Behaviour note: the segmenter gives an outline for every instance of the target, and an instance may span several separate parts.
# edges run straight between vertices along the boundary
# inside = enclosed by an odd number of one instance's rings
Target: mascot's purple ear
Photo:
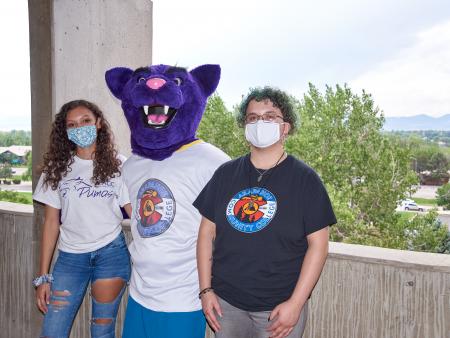
[[[216,89],[220,79],[221,70],[219,65],[215,65],[207,64],[208,65],[203,65],[196,68],[190,71],[191,75],[196,79],[200,87],[205,98],[211,95]]]
[[[131,77],[133,73],[133,70],[123,67],[116,67],[118,68],[113,68],[109,70],[105,73],[105,79],[108,87],[115,97],[122,100],[122,92],[125,85]]]

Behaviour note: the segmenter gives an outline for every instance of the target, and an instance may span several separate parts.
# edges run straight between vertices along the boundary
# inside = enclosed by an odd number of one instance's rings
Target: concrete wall
[[[338,243],[330,243],[330,253],[322,275],[311,298],[311,312],[305,337],[333,337],[357,338],[386,337],[449,338],[450,327],[450,255],[433,254]]]
[[[338,243],[331,243],[329,256],[323,272],[310,300],[310,310],[305,337],[336,338],[385,337],[416,338],[447,338],[450,331],[450,255],[444,255],[404,251]],[[0,202],[0,253],[2,257],[0,267],[0,337],[18,338],[38,336],[41,317],[34,303],[34,292],[30,282],[33,276],[34,251],[30,245],[33,237],[32,207]],[[72,338],[89,337],[90,296],[86,295],[72,331]],[[117,330],[119,338],[122,324],[124,307],[123,301],[118,321]],[[127,237],[129,238],[129,227],[125,226]],[[213,338],[209,330],[205,337]]]
[[[54,1],[53,12],[53,70],[54,74],[52,87],[55,111],[66,102],[74,99],[83,98],[96,102],[105,113],[113,129],[117,143],[121,152],[126,154],[130,153],[128,125],[118,102],[110,93],[104,80],[105,71],[113,67],[124,66],[134,68],[151,64],[152,38],[152,3],[148,0],[127,0],[89,1],[60,0]]]
[[[36,329],[40,324],[40,317],[37,312],[33,301],[34,297],[34,290],[30,282],[33,277],[33,267],[34,265],[32,251],[30,245],[32,242],[32,217],[33,207],[11,203],[0,202],[0,305],[0,337],[6,337],[19,338],[36,336]]]

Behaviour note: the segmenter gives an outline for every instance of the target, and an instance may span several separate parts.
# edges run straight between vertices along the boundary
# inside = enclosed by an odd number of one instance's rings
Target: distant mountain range
[[[450,131],[450,114],[445,115],[440,117],[433,117],[423,114],[419,115],[407,117],[385,117],[385,124],[383,129],[387,131],[398,130],[408,131],[419,130],[439,130]]]

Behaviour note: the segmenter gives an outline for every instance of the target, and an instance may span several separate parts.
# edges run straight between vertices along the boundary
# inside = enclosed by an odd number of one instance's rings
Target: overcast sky
[[[219,1],[203,0],[153,0],[153,62],[185,66],[192,68],[205,63],[219,63],[222,68],[222,78],[217,91],[231,109],[251,87],[262,85],[275,85],[301,99],[310,81],[322,91],[325,85],[348,84],[356,93],[363,89],[371,94],[386,116],[405,116],[423,114],[438,116],[450,113],[450,0],[339,0],[278,0],[238,0]],[[0,130],[17,129],[30,129],[30,112],[27,1],[0,1],[1,76],[0,93],[3,106],[1,111]]]

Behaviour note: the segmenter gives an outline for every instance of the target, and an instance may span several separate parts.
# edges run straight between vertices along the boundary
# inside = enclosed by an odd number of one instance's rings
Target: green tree
[[[301,126],[298,134],[288,139],[287,149],[313,167],[320,175],[327,187],[334,204],[339,221],[338,225],[333,228],[332,239],[346,242],[356,236],[370,237],[370,233],[379,232],[396,221],[395,210],[398,201],[404,198],[417,181],[416,175],[410,168],[411,155],[409,150],[381,133],[384,120],[370,95],[364,92],[359,96],[355,94],[346,86],[327,87],[324,96],[315,88],[311,83],[308,92],[299,104]]]
[[[321,175],[331,198],[339,223],[331,228],[331,239],[337,241],[401,249],[450,253],[450,237],[445,228],[437,220],[436,211],[421,217],[417,215],[407,218],[395,212],[397,202],[405,197],[413,185],[417,183],[417,177],[411,166],[412,157],[411,152],[413,146],[400,137],[390,137],[381,132],[384,120],[369,94],[363,92],[361,96],[353,94],[348,87],[327,88],[324,96],[312,84],[301,102],[295,100],[299,110],[301,123],[298,133],[288,138],[286,146],[288,151],[312,166]],[[198,132],[198,136],[222,149],[232,157],[236,157],[246,153],[248,149],[242,129],[237,126],[233,114],[226,109],[222,100],[217,95],[210,98]]]
[[[448,231],[447,226],[437,219],[438,213],[435,209],[422,216],[416,215],[408,220],[404,220],[406,226],[402,226],[401,221],[399,228],[403,231],[398,236],[404,235],[404,240],[406,244],[404,249],[416,251],[421,251],[443,253],[450,253],[450,234]],[[390,234],[392,239],[396,234]]]
[[[11,178],[13,174],[12,171],[11,165],[9,163],[5,163],[0,165],[0,178]]]
[[[443,206],[447,209],[450,209],[450,183],[446,183],[448,184],[443,185],[437,189],[436,194],[436,201],[439,206]]]
[[[417,173],[421,173],[422,179],[425,181],[430,178],[434,180],[434,181],[449,177],[447,171],[449,168],[449,158],[446,152],[449,148],[438,146],[437,142],[443,142],[446,138],[443,136],[445,132],[433,131],[420,131],[418,132],[405,132],[385,133],[391,138],[397,139],[401,144],[409,147],[412,151],[412,161],[411,166]],[[439,138],[433,141],[432,137],[437,137]],[[426,174],[425,172],[430,172]]]
[[[8,147],[12,145],[31,145],[31,131],[17,130],[13,130],[11,131],[0,131],[0,146],[4,147]]]
[[[435,145],[423,142],[418,144],[414,147],[413,155],[417,162],[417,172],[428,171],[440,173],[445,173],[448,169],[448,160],[444,153],[440,151],[439,147]]]
[[[357,227],[357,230],[350,234],[347,242],[358,244],[372,245],[382,247],[399,249],[404,250],[432,252],[450,254],[450,234],[447,229],[447,226],[439,221],[437,211],[434,209],[423,215],[407,213],[405,218],[404,215],[396,214],[393,221],[389,227],[380,228],[375,226]]]
[[[216,146],[221,149],[231,157],[234,158],[238,157],[248,152],[248,147],[246,143],[242,129],[238,127],[236,120],[232,113],[227,110],[222,99],[217,95],[213,95],[209,99],[201,122],[197,134],[198,137]]]
[[[15,157],[16,156],[8,151],[4,152],[5,153],[0,154],[0,163],[6,163],[11,164],[13,160]]]
[[[0,190],[0,201],[5,201],[17,203],[26,204],[32,204],[32,200],[31,196],[27,197],[22,193],[21,193],[14,191]]]
[[[29,181],[31,181],[32,177],[32,151],[29,151],[26,156],[26,160],[27,168],[26,172],[23,174],[22,175],[22,180]]]
[[[448,161],[444,154],[441,152],[437,152],[433,154],[429,160],[429,165],[435,177],[439,178],[444,177],[448,177],[447,171],[448,169]]]

